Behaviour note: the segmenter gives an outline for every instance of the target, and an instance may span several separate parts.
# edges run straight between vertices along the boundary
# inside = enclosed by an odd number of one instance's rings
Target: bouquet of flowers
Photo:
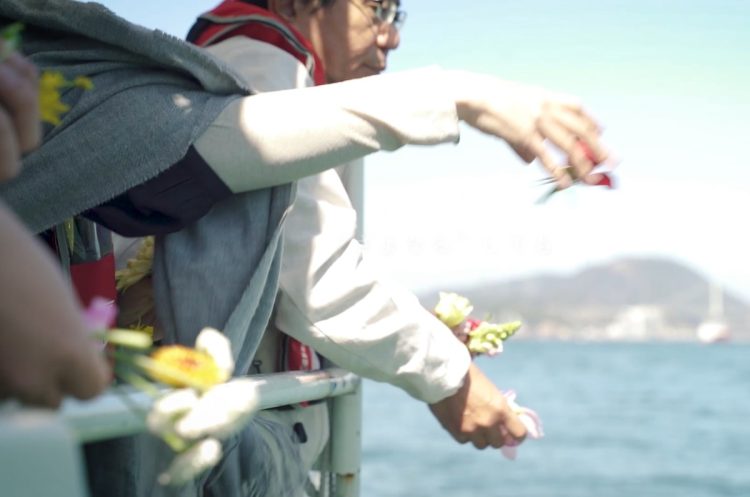
[[[164,485],[182,485],[218,463],[222,455],[221,441],[239,431],[258,410],[258,397],[254,382],[242,378],[230,380],[234,367],[234,362],[229,341],[220,331],[205,327],[200,333],[193,348],[180,345],[154,347],[150,334],[141,330],[110,329],[117,311],[114,304],[104,299],[94,299],[84,315],[87,326],[108,344],[109,352],[114,360],[114,369],[116,378],[140,389],[154,398],[153,406],[148,413],[144,413],[149,431],[162,439],[176,454],[168,469],[159,476],[159,482]]]
[[[495,323],[470,317],[473,307],[467,298],[455,293],[440,292],[439,302],[434,309],[434,313],[444,324],[450,328],[462,342],[466,344],[472,356],[476,356],[486,354],[492,356],[503,352],[503,342],[515,334],[521,327],[521,321],[515,321],[504,323]]]
[[[503,342],[515,334],[521,327],[521,321],[515,321],[504,323],[494,323],[469,317],[474,308],[468,299],[455,293],[440,292],[440,298],[433,311],[438,318],[465,344],[473,357],[485,354],[491,356],[497,355],[503,351]],[[516,392],[512,390],[502,392],[510,407],[524,425],[530,438],[537,439],[543,436],[542,420],[534,410],[519,405],[516,401]],[[517,446],[504,446],[500,450],[507,459],[515,459],[517,455]]]

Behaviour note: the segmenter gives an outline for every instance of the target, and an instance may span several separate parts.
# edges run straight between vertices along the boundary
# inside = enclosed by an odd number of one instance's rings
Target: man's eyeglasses
[[[392,0],[366,0],[365,4],[371,7],[379,23],[387,25],[391,25],[397,30],[401,30],[406,19],[407,15],[405,11],[399,9],[399,2]]]

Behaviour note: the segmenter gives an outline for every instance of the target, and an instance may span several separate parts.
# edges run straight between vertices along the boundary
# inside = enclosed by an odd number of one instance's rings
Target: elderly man
[[[285,335],[311,346],[333,362],[363,376],[396,385],[427,404],[438,420],[460,443],[471,442],[480,449],[518,443],[526,432],[497,389],[472,362],[466,349],[444,325],[422,307],[410,292],[378,277],[377,270],[369,265],[360,244],[355,238],[356,216],[339,173],[345,170],[341,167],[298,180],[294,205],[286,220],[280,291],[271,328],[259,350],[257,365],[263,373],[286,368],[277,358],[310,357],[313,353]],[[190,40],[200,45],[235,69],[255,92],[268,92],[333,83],[375,75],[385,69],[388,53],[399,46],[399,27],[405,16],[397,2],[357,0],[303,1],[226,0],[212,11],[200,17],[188,36]],[[423,84],[422,98],[433,111],[430,126],[412,126],[396,119],[388,123],[426,143],[457,139],[454,125],[458,118],[455,103],[448,101],[439,81],[449,79],[451,74],[436,69],[414,76],[413,84]],[[292,413],[286,411],[276,414],[292,425],[321,426],[319,408],[311,407]],[[307,430],[307,451],[314,455],[325,439]],[[392,106],[402,105],[400,99],[392,96]],[[201,145],[220,148],[208,139]],[[283,122],[284,109],[278,108]]]
[[[339,365],[368,378],[390,382],[428,404],[441,423],[460,442],[472,441],[478,448],[497,447],[522,439],[524,430],[498,391],[471,362],[466,347],[455,338],[451,331],[420,306],[416,298],[404,289],[381,279],[363,255],[362,245],[355,239],[356,216],[337,170],[331,169],[298,181],[294,205],[286,221],[279,297],[273,323],[275,328],[311,346]],[[387,54],[399,44],[398,24],[403,15],[396,2],[334,1],[319,5],[315,2],[248,2],[228,0],[199,19],[188,37],[234,68],[255,91],[264,92],[343,81],[376,74],[385,69]],[[434,124],[429,128],[404,129],[437,141],[454,136],[455,111],[448,110],[434,115]],[[260,352],[269,357],[268,348],[288,357],[297,350],[282,338],[274,342],[275,333],[269,333]],[[277,369],[277,361],[266,359],[264,373]],[[445,97],[434,94],[435,107],[440,107]]]

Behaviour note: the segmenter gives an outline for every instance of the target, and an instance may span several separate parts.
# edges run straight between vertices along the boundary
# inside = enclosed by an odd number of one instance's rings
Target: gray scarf
[[[58,71],[67,77],[88,76],[94,84],[94,90],[69,89],[63,93],[63,101],[72,107],[58,126],[46,130],[44,145],[24,159],[23,172],[16,180],[0,188],[0,194],[34,232],[41,231],[66,218],[102,203],[155,176],[183,157],[190,145],[216,117],[230,101],[249,91],[224,64],[209,55],[170,35],[136,26],[116,16],[101,5],[79,3],[68,0],[3,0],[0,4],[0,25],[19,20],[27,25],[23,33],[22,51],[42,69]]]

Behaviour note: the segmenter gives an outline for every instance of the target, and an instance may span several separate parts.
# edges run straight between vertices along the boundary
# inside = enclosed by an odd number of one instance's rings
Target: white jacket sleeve
[[[380,150],[394,150],[406,144],[431,144],[457,142],[459,137],[456,107],[444,85],[441,68],[434,67],[366,78],[316,87],[270,92],[238,99],[228,106],[195,142],[196,149],[216,173],[234,193],[290,182]],[[220,58],[231,57],[230,67],[258,67],[257,50],[252,52],[253,40],[233,38],[214,51]]]
[[[286,221],[284,253],[275,325],[279,329],[314,348],[337,364],[362,376],[398,386],[422,401],[433,403],[454,393],[461,385],[471,360],[465,345],[458,341],[449,329],[422,307],[414,295],[400,287],[378,278],[379,271],[371,266],[363,256],[362,247],[354,238],[356,218],[337,173],[332,170],[299,181],[295,204]]]

